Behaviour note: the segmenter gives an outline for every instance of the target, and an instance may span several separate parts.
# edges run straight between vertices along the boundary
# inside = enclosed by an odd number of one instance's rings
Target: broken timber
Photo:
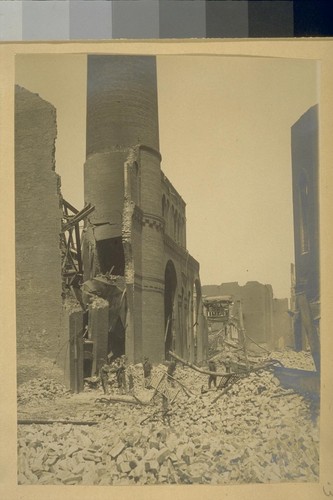
[[[138,398],[134,396],[128,396],[124,395],[122,396],[112,396],[108,397],[106,396],[99,398],[98,398],[94,401],[101,403],[113,403],[111,402],[117,403],[119,402],[131,404],[135,404],[145,406],[149,404],[149,402],[146,402],[148,403],[142,401]]]
[[[87,425],[89,426],[98,424],[98,422],[92,421],[75,421],[56,419],[18,419],[17,421],[18,425],[29,425],[36,424],[47,425],[57,423],[61,424],[82,425]]]
[[[75,289],[78,289],[82,283],[83,275],[83,266],[81,250],[81,240],[79,223],[90,215],[96,208],[90,204],[86,205],[81,211],[78,210],[65,200],[62,198],[63,221],[60,235],[62,251],[62,273],[64,288],[71,289],[76,297]]]
[[[200,373],[207,375],[211,375],[219,377],[223,377],[233,375],[238,375],[240,374],[233,373],[221,372],[217,372],[206,370],[204,370],[193,364],[183,359],[171,351],[169,351],[170,356],[185,365]]]

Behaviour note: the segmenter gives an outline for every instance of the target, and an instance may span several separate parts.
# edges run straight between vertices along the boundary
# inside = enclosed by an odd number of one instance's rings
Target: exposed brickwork
[[[127,296],[130,309],[128,318],[126,336],[126,352],[130,360],[142,362],[142,356],[148,355],[153,362],[161,362],[165,356],[165,336],[167,321],[165,306],[165,295],[172,294],[174,303],[173,317],[170,324],[174,337],[173,343],[180,354],[191,359],[204,359],[208,337],[203,334],[203,316],[200,308],[201,294],[193,304],[193,293],[196,280],[200,290],[199,265],[186,250],[185,203],[177,191],[161,171],[158,134],[157,91],[155,57],[89,56],[88,61],[87,152],[87,159],[85,171],[85,201],[96,205],[96,212],[92,222],[107,216],[110,223],[115,221],[111,218],[117,209],[122,215],[122,235],[125,254],[125,274],[127,285]],[[165,278],[166,266],[171,260],[176,277],[176,291],[169,290]],[[200,311],[194,339],[193,309]],[[101,179],[94,177],[101,171]]]
[[[108,221],[112,221],[114,224],[118,224],[119,231],[121,232],[121,224],[124,199],[124,162],[127,155],[126,151],[117,151],[98,153],[90,156],[85,163],[84,174],[85,181],[84,184],[84,195],[85,201],[89,200],[96,208],[89,218],[92,223],[99,223]]]
[[[61,256],[59,246],[59,235],[61,227],[61,215],[59,189],[60,181],[55,172],[54,150],[56,135],[56,113],[54,107],[37,95],[17,86],[15,97],[15,196],[16,262],[17,343],[17,354],[18,382],[26,380],[35,376],[63,376],[62,372],[53,362],[57,358],[63,343],[62,320]]]
[[[120,56],[89,56],[88,61],[87,140],[87,156],[96,152],[107,151],[116,145],[123,146],[133,146],[137,144],[144,144],[157,150],[159,149],[158,121],[157,108],[157,84],[155,58],[147,56]]]

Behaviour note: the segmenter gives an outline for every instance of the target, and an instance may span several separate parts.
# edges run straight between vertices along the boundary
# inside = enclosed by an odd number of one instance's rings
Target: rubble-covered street
[[[171,389],[175,397],[164,418],[162,414],[162,396],[156,395],[149,404],[131,404],[124,402],[108,402],[109,397],[120,397],[118,388],[111,382],[109,395],[105,397],[100,386],[95,389],[86,388],[81,394],[66,393],[61,385],[40,379],[20,386],[18,392],[18,484],[89,484],[93,485],[168,484],[211,484],[296,481],[303,482],[317,481],[319,476],[319,435],[318,408],[314,408],[307,399],[290,390],[281,387],[278,380],[268,370],[252,373],[236,381],[226,393],[213,402],[222,391],[215,389],[202,393],[202,386],[207,387],[207,376],[178,363],[174,378],[186,387],[188,394],[177,383]],[[311,369],[311,357],[305,353],[272,353],[271,357],[297,368]],[[134,379],[134,394],[142,401],[149,401],[154,391],[143,388],[142,364],[133,367]],[[44,419],[56,422],[47,424],[23,423]],[[167,367],[160,365],[152,371],[162,373]],[[223,367],[217,356],[218,371]],[[67,420],[75,423],[59,423]]]

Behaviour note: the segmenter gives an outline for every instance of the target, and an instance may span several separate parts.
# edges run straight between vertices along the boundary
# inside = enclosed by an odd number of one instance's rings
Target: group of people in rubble
[[[103,359],[100,360],[99,374],[104,394],[109,394],[109,377],[113,374],[115,375],[118,388],[121,394],[129,393],[133,392],[134,386],[134,368],[132,365],[128,365],[126,356],[122,355],[110,363],[109,360]],[[152,369],[152,365],[148,357],[145,355],[142,366],[143,370],[144,388],[149,389],[151,388]],[[168,362],[167,375],[170,385],[174,386],[174,380],[173,376],[176,369],[176,362],[174,361]]]
[[[100,364],[99,373],[102,387],[105,395],[109,393],[109,377],[111,374],[115,374],[118,387],[121,394],[132,393],[134,388],[134,369],[132,365],[128,365],[126,356],[122,355],[110,363],[103,359],[100,360]],[[142,366],[143,370],[144,386],[147,389],[151,389],[152,365],[148,357],[145,356]],[[211,389],[212,385],[217,389],[217,376],[213,373],[217,371],[216,362],[213,360],[209,360],[208,365],[208,369],[210,373],[208,379],[208,389]],[[176,362],[173,360],[168,363],[167,372],[167,378],[170,385],[174,387],[174,375],[176,368]],[[230,358],[228,355],[225,362],[226,373],[230,373]]]
[[[104,394],[109,394],[109,376],[113,374],[115,375],[118,388],[121,394],[130,393],[134,390],[134,380],[133,367],[127,364],[127,356],[122,355],[110,363],[103,359],[100,360],[100,364],[99,373]],[[144,384],[145,388],[149,388],[151,379],[152,367],[148,357],[145,357],[143,364]]]

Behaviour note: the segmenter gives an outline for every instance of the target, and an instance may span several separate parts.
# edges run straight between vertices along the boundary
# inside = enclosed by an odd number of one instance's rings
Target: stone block
[[[148,472],[157,473],[157,472],[160,468],[159,462],[156,460],[151,460],[146,462],[145,463],[145,471]]]
[[[119,442],[109,451],[109,455],[113,458],[115,459],[116,458],[122,453],[126,446],[125,445],[123,442]]]
[[[129,462],[121,462],[118,466],[118,470],[122,473],[127,473],[131,471],[132,470],[129,464]]]
[[[144,477],[145,469],[145,462],[142,460],[141,460],[134,469],[129,472],[129,477],[139,478],[143,478]]]
[[[75,445],[72,445],[67,451],[66,453],[67,457],[72,457],[74,453],[76,453],[81,450],[82,450],[82,447],[79,447]]]
[[[82,480],[82,476],[80,475],[69,475],[68,477],[63,480],[63,484],[72,485],[80,483]]]
[[[170,450],[166,447],[165,447],[158,451],[158,452],[156,455],[156,460],[157,460],[159,464],[161,464],[168,458],[170,454]]]

